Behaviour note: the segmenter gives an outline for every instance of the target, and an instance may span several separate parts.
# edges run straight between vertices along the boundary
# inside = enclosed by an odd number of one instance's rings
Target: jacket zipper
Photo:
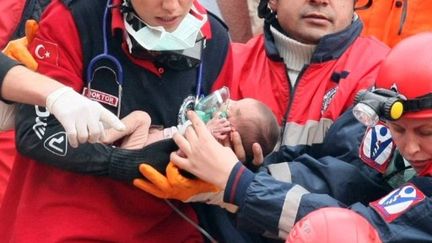
[[[288,73],[288,67],[287,69],[285,65],[286,73],[285,71],[287,82],[288,80],[289,89],[291,90],[289,100],[287,105],[287,109],[284,116],[282,120],[282,127],[280,137],[279,146],[281,146],[284,138],[284,135],[286,127],[287,118],[291,110],[294,97],[295,91],[304,73],[309,66],[311,64],[305,64],[304,66],[297,77],[294,87],[291,85]]]

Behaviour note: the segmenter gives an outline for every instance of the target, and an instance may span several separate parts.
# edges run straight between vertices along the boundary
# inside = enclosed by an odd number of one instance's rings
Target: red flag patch
[[[32,47],[31,51],[36,59],[37,62],[44,61],[42,62],[47,62],[54,65],[58,66],[58,45],[55,43],[47,41],[42,40],[38,38],[35,38],[32,43]]]

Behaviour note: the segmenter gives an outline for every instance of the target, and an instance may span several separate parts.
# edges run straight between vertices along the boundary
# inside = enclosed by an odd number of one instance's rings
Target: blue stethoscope
[[[115,80],[118,86],[118,96],[117,117],[120,117],[121,106],[122,102],[122,98],[123,86],[124,82],[123,69],[121,64],[116,57],[108,53],[108,40],[107,21],[109,10],[110,9],[115,6],[111,4],[111,0],[107,0],[106,7],[104,13],[102,30],[103,28],[103,52],[91,59],[87,68],[86,73],[87,86],[88,92],[87,94],[90,95],[91,91],[91,84],[94,78],[94,74],[98,71],[103,69],[107,69],[114,74]],[[203,56],[201,51],[201,61],[198,67],[197,76],[196,87],[196,92],[194,102],[197,103],[199,99],[203,96],[202,91],[202,60]],[[116,70],[106,66],[95,68],[96,63],[102,60],[107,61],[113,64]]]

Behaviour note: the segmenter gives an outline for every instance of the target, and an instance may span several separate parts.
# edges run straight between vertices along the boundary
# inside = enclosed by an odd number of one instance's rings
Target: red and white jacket
[[[373,83],[378,70],[379,65],[389,50],[387,46],[373,38],[367,37],[358,37],[361,30],[361,21],[355,20],[350,27],[338,33],[326,36],[321,39],[313,55],[310,63],[304,67],[297,79],[295,87],[291,87],[284,62],[279,56],[267,25],[264,33],[244,44],[233,44],[232,48],[233,54],[233,77],[228,85],[233,99],[237,99],[249,97],[257,99],[263,102],[271,108],[284,128],[283,144],[294,146],[299,145],[310,145],[322,142],[328,129],[339,116],[351,105],[358,90],[370,87]]]

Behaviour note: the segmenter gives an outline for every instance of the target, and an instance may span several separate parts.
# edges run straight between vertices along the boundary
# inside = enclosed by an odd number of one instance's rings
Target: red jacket
[[[0,5],[0,12],[2,13],[0,16],[0,49],[4,48],[14,33],[21,19],[22,14],[26,3],[26,1],[22,0],[14,0],[10,1],[3,1]],[[15,156],[14,135],[14,131],[9,131],[7,132],[0,132],[0,200],[0,206],[2,203],[3,195],[6,189],[11,169],[12,169],[13,161]]]
[[[6,45],[14,33],[17,27],[21,20],[22,13],[23,13],[26,2],[25,0],[14,0],[12,1],[2,1],[2,4],[0,6],[0,10],[2,14],[0,16],[0,49],[6,46]]]
[[[283,144],[296,145],[310,145],[314,143],[321,143],[328,129],[339,116],[351,105],[358,90],[369,87],[373,84],[380,63],[390,49],[384,44],[372,38],[358,37],[361,30],[361,23],[358,19],[349,27],[340,33],[326,36],[322,38],[313,55],[311,63],[302,69],[294,88],[291,87],[284,62],[280,58],[267,28],[264,33],[252,39],[247,44],[236,44],[232,45],[233,55],[233,77],[228,85],[233,99],[251,97],[260,100],[269,106],[277,116],[278,120],[286,126]]]
[[[0,49],[3,49],[11,39],[17,38],[24,35],[24,21],[30,18],[38,20],[43,10],[49,2],[49,0],[37,0],[33,1],[19,0],[3,0],[0,6],[0,12],[2,13],[0,16]],[[15,145],[15,131],[1,131],[0,136],[0,206],[8,183],[8,179],[12,168],[16,152]]]

